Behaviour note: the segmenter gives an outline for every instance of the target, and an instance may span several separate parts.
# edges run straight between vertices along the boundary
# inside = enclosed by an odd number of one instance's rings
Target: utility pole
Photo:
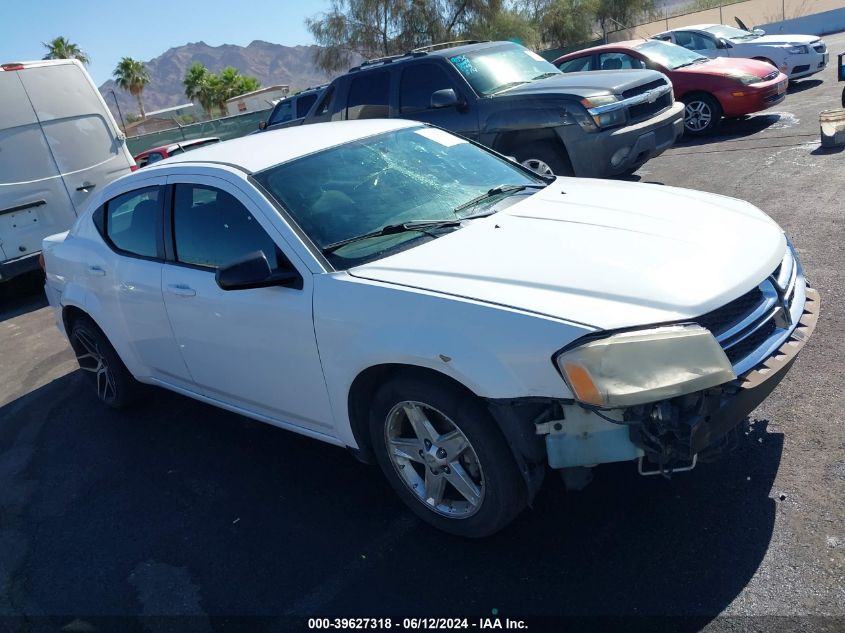
[[[118,100],[115,93],[113,89],[109,89],[115,101],[116,106],[121,122],[121,127],[122,125],[124,135],[126,135],[126,127],[125,123],[119,104]]]

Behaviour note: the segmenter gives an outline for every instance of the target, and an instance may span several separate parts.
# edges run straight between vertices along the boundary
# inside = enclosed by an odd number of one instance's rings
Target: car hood
[[[771,73],[774,69],[771,64],[758,60],[742,58],[716,57],[707,62],[677,69],[672,73],[679,73],[699,75],[708,75],[724,77],[734,74],[745,73],[762,78]]]
[[[739,41],[731,40],[732,44],[739,46],[750,45],[748,46],[763,45],[806,44],[818,41],[820,37],[807,35],[789,34],[779,34],[777,35],[767,35],[761,36],[752,40],[744,41]]]
[[[785,254],[786,239],[777,224],[749,203],[727,197],[662,186],[600,180],[559,178],[555,183],[496,214],[467,223],[465,227],[409,250],[348,270],[355,277],[446,294],[532,312],[607,330],[698,317],[744,294],[773,272]]]
[[[497,99],[515,96],[573,94],[582,97],[587,97],[610,92],[618,94],[631,88],[654,81],[663,77],[662,73],[651,70],[626,70],[622,71],[595,71],[571,73],[565,73],[519,85],[493,96]]]

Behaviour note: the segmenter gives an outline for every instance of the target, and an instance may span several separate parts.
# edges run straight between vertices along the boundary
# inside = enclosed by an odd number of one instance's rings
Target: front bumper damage
[[[819,314],[820,300],[818,292],[807,286],[803,313],[787,339],[766,359],[731,382],[711,389],[662,401],[620,410],[602,411],[575,403],[560,403],[546,410],[544,417],[535,422],[536,433],[544,438],[549,466],[557,469],[578,467],[643,458],[654,464],[656,471],[667,475],[677,470],[689,469],[689,464],[713,458],[730,447],[731,436],[754,409],[765,400],[786,374],[815,328]]]

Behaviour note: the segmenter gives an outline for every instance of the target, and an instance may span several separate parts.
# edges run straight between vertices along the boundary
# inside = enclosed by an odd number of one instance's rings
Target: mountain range
[[[196,61],[203,63],[210,71],[217,72],[228,66],[235,67],[242,75],[255,76],[264,88],[277,84],[290,85],[291,91],[325,83],[335,76],[327,74],[313,62],[318,46],[288,46],[257,40],[245,47],[236,45],[211,46],[203,42],[191,43],[169,49],[161,55],[144,63],[150,75],[150,82],[143,91],[143,101],[146,112],[187,103],[182,82],[187,69]],[[114,104],[113,89],[124,115],[138,112],[137,100],[127,92],[119,89],[113,80],[108,80],[98,88],[113,113],[117,115]]]

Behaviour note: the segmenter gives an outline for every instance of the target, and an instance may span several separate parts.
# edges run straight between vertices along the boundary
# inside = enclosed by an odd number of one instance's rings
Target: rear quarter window
[[[160,200],[160,190],[157,186],[125,193],[107,202],[105,213],[105,230],[108,241],[117,249],[131,255],[154,258],[158,256],[157,237],[161,205]]]

